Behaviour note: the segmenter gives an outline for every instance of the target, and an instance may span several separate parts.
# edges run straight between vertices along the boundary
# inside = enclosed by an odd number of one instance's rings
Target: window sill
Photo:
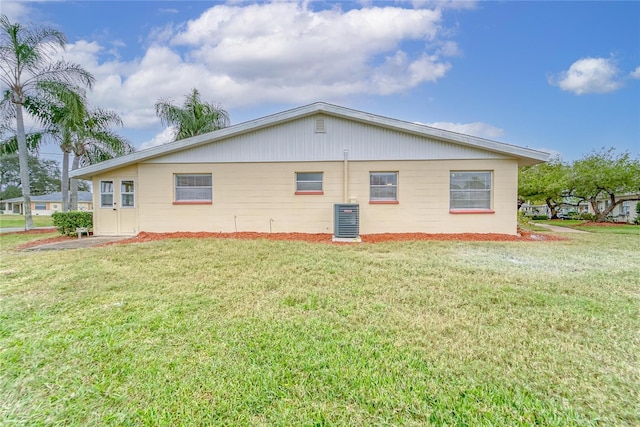
[[[488,209],[450,209],[449,212],[451,214],[494,214],[495,212],[494,210]]]
[[[295,191],[294,195],[322,195],[325,193],[322,191]]]
[[[399,204],[399,201],[395,200],[371,200],[370,199],[369,204]]]
[[[174,200],[173,205],[211,205],[214,203],[211,201],[175,201]]]

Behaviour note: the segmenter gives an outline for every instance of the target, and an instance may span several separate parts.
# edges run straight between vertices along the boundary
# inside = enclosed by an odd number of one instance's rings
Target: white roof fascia
[[[516,157],[524,157],[534,161],[523,163],[528,164],[532,164],[549,161],[550,157],[550,153],[531,149],[472,136],[400,120],[344,108],[328,104],[324,104],[328,107],[325,112],[334,112],[338,115],[342,116],[347,115],[351,118],[359,121],[377,125],[388,128],[430,137],[467,146],[486,150]]]
[[[70,177],[87,179],[97,174],[134,164],[150,159],[206,144],[248,132],[318,113],[332,115],[374,125],[434,138],[471,147],[509,155],[519,159],[519,165],[523,166],[548,161],[550,157],[549,153],[503,143],[413,123],[377,115],[321,102],[315,103],[249,121],[204,134],[165,144],[106,161],[70,172]]]
[[[77,178],[89,178],[94,175],[114,169],[119,168],[164,155],[171,154],[186,149],[213,142],[247,132],[256,130],[288,121],[292,119],[306,116],[322,110],[316,107],[323,103],[316,103],[257,119],[252,120],[204,134],[188,138],[165,144],[106,161],[70,172],[70,177]]]

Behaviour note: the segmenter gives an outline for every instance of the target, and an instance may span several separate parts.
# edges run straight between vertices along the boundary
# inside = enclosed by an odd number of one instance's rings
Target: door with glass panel
[[[97,207],[99,211],[96,216],[97,223],[96,231],[101,235],[134,235],[138,233],[137,226],[136,183],[133,178],[123,178],[121,179],[104,179],[99,181],[99,203]]]

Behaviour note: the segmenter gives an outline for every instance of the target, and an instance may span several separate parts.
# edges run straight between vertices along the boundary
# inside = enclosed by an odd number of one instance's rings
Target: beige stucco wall
[[[343,162],[287,162],[272,163],[141,164],[94,178],[95,197],[94,220],[96,234],[135,234],[140,231],[159,232],[188,231],[232,232],[237,231],[283,232],[333,233],[333,204],[344,202],[343,189]],[[403,161],[349,162],[349,189],[347,201],[353,200],[360,204],[360,234],[394,232],[457,233],[467,232],[515,234],[517,219],[517,160],[439,160],[435,161]],[[493,214],[450,214],[449,209],[449,173],[453,170],[493,170]],[[174,205],[174,177],[175,173],[211,173],[213,178],[213,203],[202,205]],[[99,183],[100,179],[134,179],[136,183],[136,207],[132,209],[100,209]],[[398,171],[398,204],[369,204],[369,175],[371,171]],[[295,195],[295,176],[296,172],[324,172],[323,195]]]

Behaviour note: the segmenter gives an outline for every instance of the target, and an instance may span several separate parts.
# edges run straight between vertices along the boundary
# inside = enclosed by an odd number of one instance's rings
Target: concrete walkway
[[[557,226],[547,224],[535,223],[530,223],[535,226],[540,227],[547,229],[551,231],[562,233],[577,233],[588,234],[588,232],[587,231],[579,230],[573,228]]]
[[[62,250],[67,249],[87,248],[102,244],[120,241],[132,237],[130,236],[92,236],[90,237],[84,237],[80,239],[72,239],[59,242],[44,244],[24,249],[27,251]]]

